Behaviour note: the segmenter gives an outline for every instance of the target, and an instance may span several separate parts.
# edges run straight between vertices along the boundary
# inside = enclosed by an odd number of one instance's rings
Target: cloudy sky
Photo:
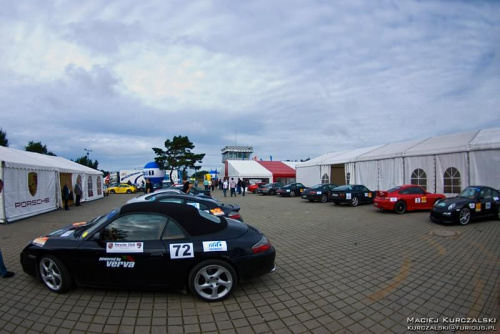
[[[141,168],[155,157],[152,147],[164,147],[164,141],[178,135],[188,136],[195,146],[194,153],[206,153],[203,169],[221,167],[221,149],[227,145],[252,145],[259,159],[298,160],[330,152],[500,126],[500,1],[370,1],[275,0],[149,1],[47,1],[0,0],[0,126],[6,133],[11,148],[23,149],[30,140],[39,141],[57,155],[74,160],[90,151],[90,158],[99,160],[99,169],[110,170]]]

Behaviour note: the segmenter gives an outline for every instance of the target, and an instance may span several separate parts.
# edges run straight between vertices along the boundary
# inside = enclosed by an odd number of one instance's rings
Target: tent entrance
[[[63,189],[65,183],[67,182],[70,190],[70,197],[68,203],[68,205],[72,205],[74,200],[73,199],[73,191],[72,178],[72,174],[70,173],[60,173],[60,178],[61,200],[61,204],[62,202],[64,207],[64,202],[63,193],[62,189]]]
[[[331,178],[330,182],[338,185],[342,185],[346,184],[345,175],[345,164],[333,164],[335,165],[331,165]]]

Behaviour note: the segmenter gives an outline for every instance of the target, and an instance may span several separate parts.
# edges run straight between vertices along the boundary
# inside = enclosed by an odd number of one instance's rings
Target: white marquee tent
[[[306,162],[297,164],[297,181],[308,185],[342,179],[340,183],[354,183],[363,184],[374,190],[385,190],[398,185],[411,183],[425,186],[428,191],[442,193],[449,195],[455,194],[468,185],[487,185],[496,188],[500,188],[500,128],[492,128],[469,133],[461,133],[371,147],[348,151],[329,153]]]
[[[18,150],[0,146],[0,179],[3,183],[3,188],[0,194],[0,223],[10,222],[53,210],[62,207],[61,189],[67,181],[71,190],[79,179],[83,189],[82,202],[103,198],[103,185],[102,172],[87,167],[63,158]]]

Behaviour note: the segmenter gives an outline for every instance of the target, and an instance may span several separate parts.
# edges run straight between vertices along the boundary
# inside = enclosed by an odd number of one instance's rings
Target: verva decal
[[[219,216],[224,215],[224,212],[219,208],[215,208],[209,211],[214,215]]]
[[[170,244],[169,246],[170,254],[170,258],[172,259],[193,258],[194,258],[194,256],[193,243],[183,243],[179,244]]]
[[[121,257],[101,257],[99,258],[99,262],[106,262],[106,267],[111,268],[134,268],[135,266],[135,260],[130,256],[123,256]]]
[[[227,245],[226,241],[204,241],[203,244],[204,253],[205,252],[223,251],[227,251]]]
[[[106,252],[109,253],[143,253],[143,243],[141,242],[108,242],[106,245]]]

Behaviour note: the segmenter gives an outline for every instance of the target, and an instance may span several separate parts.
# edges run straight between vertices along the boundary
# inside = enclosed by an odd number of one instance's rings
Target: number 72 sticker
[[[169,247],[170,253],[170,257],[171,259],[192,258],[194,257],[193,247],[193,243],[183,243],[179,244],[170,244]]]

